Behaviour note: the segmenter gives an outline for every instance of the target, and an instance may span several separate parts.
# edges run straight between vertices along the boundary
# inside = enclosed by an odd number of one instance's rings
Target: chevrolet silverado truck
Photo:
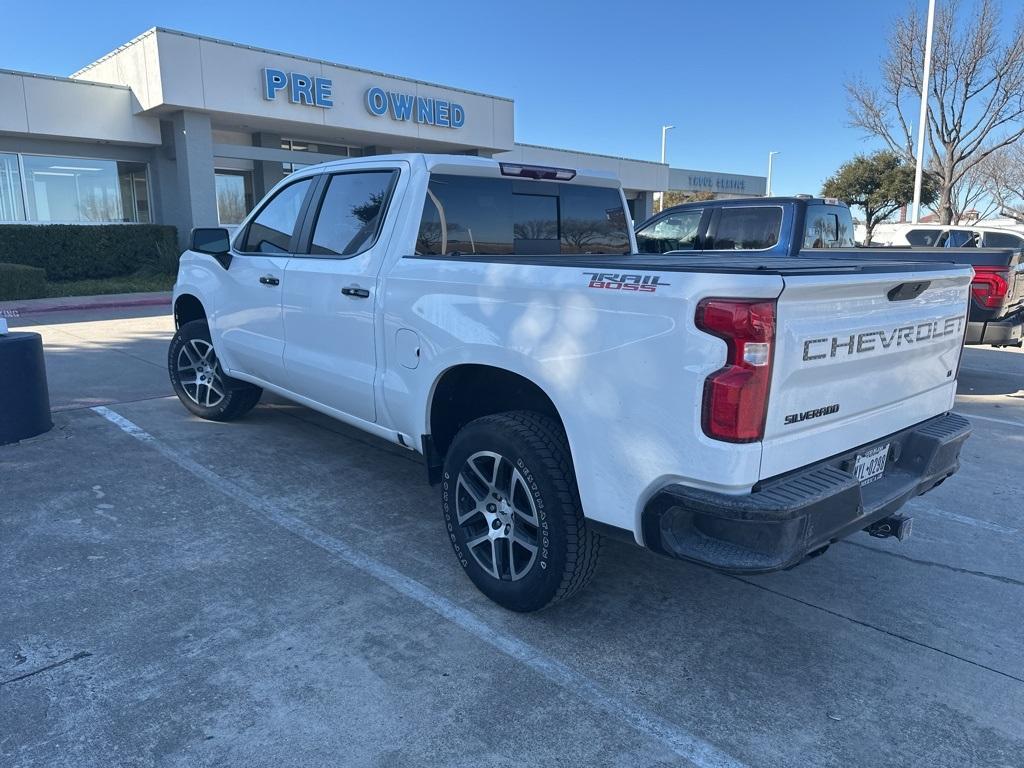
[[[776,256],[820,259],[836,252],[849,259],[851,248],[855,248],[853,223],[848,206],[836,199],[806,196],[740,199],[689,203],[669,208],[640,224],[635,231],[641,253],[694,253],[736,256],[746,252],[758,258]],[[988,228],[953,227],[900,225],[912,228],[904,246],[858,248],[857,259],[944,262],[969,265],[975,270],[965,342],[970,345],[1021,346],[1024,333],[1024,255],[1020,235]]]
[[[638,254],[625,199],[616,179],[598,173],[507,163],[478,157],[411,154],[355,159],[302,168],[279,183],[232,234],[221,228],[196,229],[181,261],[173,298],[176,330],[167,355],[171,384],[186,409],[207,420],[242,417],[268,390],[422,455],[429,481],[439,485],[443,530],[468,577],[485,594],[510,610],[533,611],[578,592],[594,574],[603,536],[618,536],[670,556],[730,572],[759,573],[791,567],[856,531],[903,537],[910,525],[896,510],[953,474],[970,425],[952,411],[971,277],[968,266],[845,259]]]

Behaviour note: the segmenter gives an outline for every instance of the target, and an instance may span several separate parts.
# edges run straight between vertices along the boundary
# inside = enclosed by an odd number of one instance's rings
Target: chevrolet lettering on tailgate
[[[957,315],[942,319],[884,330],[877,330],[842,336],[822,337],[805,340],[803,344],[803,361],[810,361],[869,353],[877,350],[910,346],[963,333],[964,315]]]

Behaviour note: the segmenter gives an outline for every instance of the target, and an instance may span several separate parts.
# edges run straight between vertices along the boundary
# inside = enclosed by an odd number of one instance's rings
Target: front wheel
[[[195,320],[180,325],[172,339],[168,353],[168,367],[171,383],[175,393],[188,410],[201,418],[217,421],[229,421],[241,417],[257,404],[262,394],[260,387],[229,377],[223,372],[212,343],[208,326],[205,320]]]
[[[574,595],[589,582],[595,570],[601,545],[600,536],[585,524],[567,440],[561,426],[548,416],[521,411],[487,416],[469,423],[457,434],[447,454],[442,481],[442,502],[446,527],[457,558],[471,580],[486,595],[507,609],[524,612],[535,611]]]

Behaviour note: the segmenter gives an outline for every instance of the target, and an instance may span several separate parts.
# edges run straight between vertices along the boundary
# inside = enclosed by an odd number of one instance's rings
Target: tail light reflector
[[[1007,267],[984,266],[974,266],[975,274],[971,284],[971,291],[975,300],[985,308],[1001,308],[1006,299],[1009,289],[1008,277],[1010,272]]]
[[[724,340],[727,345],[726,365],[708,377],[705,383],[702,414],[702,429],[710,438],[737,443],[754,442],[763,439],[771,377],[776,320],[776,305],[774,301],[711,298],[703,300],[698,304],[695,321],[699,329]]]

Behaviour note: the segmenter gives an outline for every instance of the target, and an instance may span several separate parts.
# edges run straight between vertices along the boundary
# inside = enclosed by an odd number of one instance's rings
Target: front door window
[[[639,252],[659,254],[674,251],[696,249],[699,224],[703,213],[703,209],[690,209],[666,215],[636,233]]]

